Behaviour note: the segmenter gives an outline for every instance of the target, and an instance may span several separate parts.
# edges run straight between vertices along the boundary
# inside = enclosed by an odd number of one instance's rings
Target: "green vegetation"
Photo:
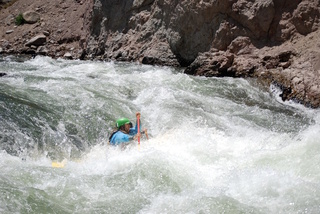
[[[25,23],[25,19],[24,19],[22,14],[21,13],[16,17],[15,21],[15,24],[19,26],[20,25],[21,25]]]

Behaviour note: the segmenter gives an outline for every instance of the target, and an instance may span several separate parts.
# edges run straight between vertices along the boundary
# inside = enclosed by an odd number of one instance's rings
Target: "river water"
[[[253,80],[226,78],[209,78],[188,76],[173,68],[109,62],[55,60],[47,57],[38,57],[31,59],[8,56],[0,58],[0,72],[6,72],[6,76],[0,77],[0,213],[320,213],[320,112],[290,102],[282,103],[277,88],[265,89]],[[149,141],[144,136],[139,147],[135,141],[125,148],[108,146],[108,138],[118,117],[127,117],[135,123],[135,113],[140,111],[142,126],[148,129]],[[52,163],[64,163],[64,168],[52,167]]]

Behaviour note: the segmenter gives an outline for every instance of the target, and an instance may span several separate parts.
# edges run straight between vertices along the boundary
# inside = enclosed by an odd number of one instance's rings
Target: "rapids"
[[[8,56],[1,56],[0,61],[0,72],[8,74],[0,78],[0,213],[320,213],[320,112],[291,102],[283,103],[279,97],[280,91],[273,86],[268,91],[253,80],[226,78],[210,78],[189,76],[174,68],[151,66],[137,64],[94,61],[70,61],[45,57],[27,58]],[[142,126],[148,129],[150,140],[143,139],[139,147],[136,141],[124,149],[108,146],[108,138],[114,127],[116,119],[123,116],[135,122],[136,111],[141,112]],[[52,161],[66,161],[63,168],[51,168]]]

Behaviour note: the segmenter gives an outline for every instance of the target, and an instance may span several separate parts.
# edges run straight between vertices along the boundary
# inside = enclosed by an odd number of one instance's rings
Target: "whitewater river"
[[[8,74],[0,79],[0,213],[267,213],[320,213],[320,112],[289,102],[283,103],[276,88],[265,89],[252,80],[225,78],[210,78],[187,76],[177,69],[125,63],[57,60],[46,57],[37,57],[32,59],[9,57],[0,57],[0,71]],[[108,146],[108,138],[118,117],[128,117],[135,125],[135,114],[140,111],[142,126],[148,129],[149,139],[143,138],[139,147],[135,141],[125,149]],[[52,163],[65,164],[60,168],[52,167]]]

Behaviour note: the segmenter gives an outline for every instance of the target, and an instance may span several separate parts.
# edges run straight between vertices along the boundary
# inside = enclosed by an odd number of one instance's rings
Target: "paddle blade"
[[[55,168],[63,168],[64,167],[64,163],[62,162],[52,162],[52,167]]]
[[[65,165],[67,161],[65,158],[62,162],[55,162],[53,161],[51,166],[54,168],[63,168]]]

